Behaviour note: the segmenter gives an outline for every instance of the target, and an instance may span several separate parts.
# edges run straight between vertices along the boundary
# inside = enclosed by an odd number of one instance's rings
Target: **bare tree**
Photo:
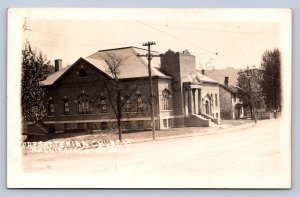
[[[104,59],[107,64],[108,67],[106,71],[111,77],[106,79],[106,83],[105,83],[108,100],[112,108],[114,113],[117,120],[117,121],[119,140],[122,141],[122,134],[121,121],[123,117],[122,114],[124,110],[124,108],[136,90],[136,83],[132,83],[129,85],[123,82],[121,82],[119,76],[121,72],[120,68],[121,68],[129,57],[122,57],[113,52],[108,52],[110,53],[106,53]]]
[[[261,72],[259,69],[255,69],[255,68],[251,69],[247,68],[248,69],[239,71],[237,81],[237,85],[238,87],[237,92],[237,96],[242,102],[244,107],[249,107],[250,111],[251,119],[254,119],[254,109],[256,109],[256,116],[258,112],[257,107],[258,109],[258,103],[262,102],[263,98],[262,90],[259,83],[260,83],[261,79]]]

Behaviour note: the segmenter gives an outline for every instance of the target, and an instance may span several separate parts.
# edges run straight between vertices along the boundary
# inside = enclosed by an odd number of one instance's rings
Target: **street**
[[[39,153],[24,155],[23,164],[26,180],[23,184],[23,188],[27,186],[36,187],[63,187],[80,188],[84,187],[111,188],[131,187],[136,188],[170,188],[174,187],[187,188],[260,188],[288,187],[290,181],[290,161],[289,128],[284,128],[279,119],[261,121],[256,125],[252,124],[250,127],[237,129],[229,128],[210,133],[204,133],[200,135],[181,137],[123,145],[105,148],[102,152],[88,153]]]

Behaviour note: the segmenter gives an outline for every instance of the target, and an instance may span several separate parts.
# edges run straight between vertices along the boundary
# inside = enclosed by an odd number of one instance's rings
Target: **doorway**
[[[205,106],[205,113],[208,114],[209,114],[209,103],[206,99]]]

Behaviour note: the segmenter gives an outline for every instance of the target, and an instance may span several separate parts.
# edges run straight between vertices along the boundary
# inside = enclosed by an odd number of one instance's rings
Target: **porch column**
[[[232,109],[232,119],[235,119],[235,106],[233,104]]]
[[[192,93],[191,89],[188,89],[188,114],[191,114],[192,112]]]
[[[195,109],[194,113],[197,114],[199,114],[199,104],[198,99],[199,101],[198,97],[198,93],[199,89],[195,89],[195,100],[194,98],[195,102]]]
[[[183,91],[184,108],[184,112],[185,116],[188,116],[188,111],[189,113],[188,108],[188,92],[185,88]]]
[[[202,102],[201,93],[201,89],[198,89],[198,113],[201,114],[202,112]]]
[[[210,109],[209,113],[211,113],[208,115],[212,116],[212,102],[214,101],[210,100]]]
[[[192,89],[192,113],[196,113],[196,102],[194,101],[196,101],[195,97],[195,93],[196,89]]]

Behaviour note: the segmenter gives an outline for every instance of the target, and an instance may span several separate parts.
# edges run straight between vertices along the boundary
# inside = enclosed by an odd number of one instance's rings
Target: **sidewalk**
[[[48,150],[50,153],[50,149],[55,152],[66,152],[70,151],[76,153],[80,150],[80,151],[89,150],[97,150],[98,148],[113,147],[116,145],[134,144],[139,143],[151,142],[184,138],[209,135],[218,135],[230,133],[245,130],[252,127],[263,124],[273,120],[260,121],[256,124],[253,122],[243,122],[243,124],[235,125],[231,125],[225,124],[214,127],[194,127],[174,128],[166,130],[155,131],[156,135],[156,139],[153,140],[152,135],[152,131],[146,131],[127,133],[122,134],[123,141],[121,143],[118,139],[118,135],[114,132],[106,133],[97,133],[81,135],[70,137],[66,137],[54,139],[45,142],[40,144],[41,142],[22,145],[24,155],[31,154],[36,154]]]
[[[231,125],[230,126],[218,125],[218,127],[193,127],[179,128],[175,128],[176,130],[185,129],[190,130],[195,132],[187,133],[182,132],[181,134],[170,135],[168,136],[159,136],[159,132],[163,132],[166,130],[156,131],[156,139],[151,138],[137,139],[131,140],[133,139],[127,138],[123,138],[130,141],[130,143],[139,143],[153,141],[157,141],[173,139],[184,138],[191,137],[208,135],[221,134],[225,132],[234,132],[238,130],[238,131],[252,127],[256,125],[254,122],[251,122],[247,123],[235,126]]]
[[[156,141],[161,140],[179,138],[214,134],[221,132],[228,132],[250,127],[256,124],[252,121],[248,121],[244,122],[240,121],[238,125],[237,122],[239,121],[232,121],[236,123],[232,124],[222,124],[215,127],[192,127],[172,128],[163,130],[155,131]],[[113,141],[118,141],[118,135],[114,132],[108,132],[106,133],[93,133],[81,135],[70,137],[57,138],[55,137],[49,141],[102,141],[106,142]],[[153,141],[152,131],[136,131],[134,132],[126,132],[122,133],[122,138],[124,142],[125,140],[130,143],[138,143],[150,141]],[[228,123],[228,122],[223,122]]]

